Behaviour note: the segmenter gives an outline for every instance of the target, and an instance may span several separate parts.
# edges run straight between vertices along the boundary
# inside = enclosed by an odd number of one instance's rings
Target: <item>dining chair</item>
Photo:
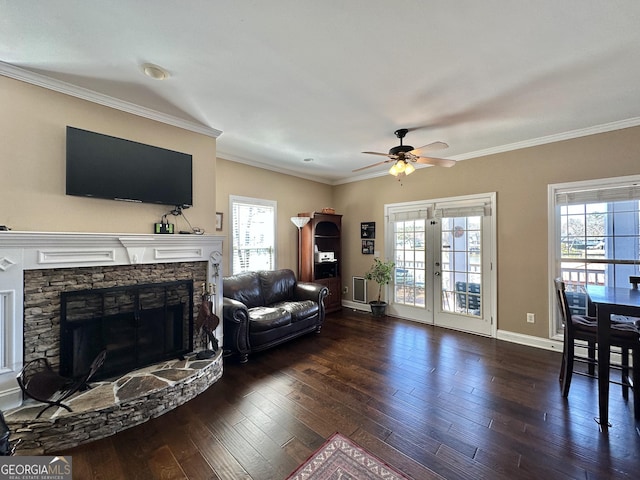
[[[594,366],[598,363],[595,353],[597,349],[597,319],[591,316],[571,314],[566,293],[566,284],[560,279],[555,279],[555,286],[557,301],[564,325],[564,340],[562,361],[559,379],[561,384],[561,391],[564,398],[568,397],[572,377],[574,373],[580,375],[596,378]],[[610,381],[622,385],[623,398],[627,399],[629,388],[640,384],[640,368],[632,368],[629,364],[629,352],[633,353],[634,365],[640,363],[640,332],[634,322],[622,321],[611,321],[611,329],[610,342],[611,346],[620,348],[621,354],[621,364],[612,363],[611,367],[621,370],[621,381]],[[575,341],[585,341],[589,347],[589,353],[587,357],[575,354]],[[640,394],[634,390],[634,413],[636,418],[640,418]],[[590,369],[587,373],[574,370],[575,361],[588,364]]]

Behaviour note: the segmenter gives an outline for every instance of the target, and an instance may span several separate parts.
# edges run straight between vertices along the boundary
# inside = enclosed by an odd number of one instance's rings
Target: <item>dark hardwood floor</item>
[[[246,366],[227,360],[222,379],[194,400],[150,422],[60,454],[72,455],[74,479],[283,479],[338,430],[413,479],[585,479],[640,478],[640,440],[632,414],[632,392],[628,405],[622,398],[620,387],[612,384],[610,406],[610,433],[601,434],[594,419],[597,415],[597,387],[594,380],[574,375],[568,402],[561,398],[558,377],[561,354],[391,318],[375,319],[367,314],[347,311],[329,316],[320,335],[313,334],[251,357]]]

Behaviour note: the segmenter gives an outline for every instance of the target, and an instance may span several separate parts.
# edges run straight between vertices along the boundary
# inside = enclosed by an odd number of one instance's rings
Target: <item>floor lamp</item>
[[[300,216],[291,217],[291,222],[297,227],[298,231],[298,260],[297,267],[298,271],[297,272],[298,280],[300,280],[301,274],[301,228],[308,223],[311,219],[311,217]]]

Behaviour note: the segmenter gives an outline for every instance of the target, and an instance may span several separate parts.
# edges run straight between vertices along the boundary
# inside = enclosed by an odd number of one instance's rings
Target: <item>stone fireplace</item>
[[[165,347],[167,352],[158,352],[146,365],[193,351],[192,325],[194,305],[199,305],[199,286],[207,281],[207,262],[178,262],[169,264],[127,265],[112,267],[77,267],[62,269],[31,270],[24,272],[24,362],[45,356],[54,368],[60,367],[60,373],[65,376],[74,377],[82,374],[95,356],[105,347],[109,350],[103,377],[127,373],[112,363],[117,360],[121,362],[131,361],[130,370],[145,366],[144,357],[136,361],[133,357],[141,354],[145,357],[154,354],[137,351],[134,345],[118,345],[117,335],[121,337],[120,343],[137,341]],[[153,313],[167,318],[155,325]],[[87,365],[73,365],[83,356]],[[177,322],[182,326],[170,336],[169,327],[178,328]],[[148,338],[155,335],[163,338]]]
[[[76,378],[89,371],[93,361],[104,349],[107,353],[106,359],[93,377],[94,381],[121,375],[168,359],[181,358],[194,350],[193,339],[193,285],[204,283],[204,277],[199,283],[197,279],[119,286],[106,288],[65,291],[61,293],[60,318],[60,375]]]
[[[193,285],[186,302],[182,292],[181,307],[172,307],[175,311],[169,325],[178,325],[177,318],[195,314],[189,309],[200,304],[200,284],[208,283],[220,288],[220,268],[222,257],[222,238],[217,236],[19,232],[0,232],[0,408],[4,411],[22,404],[22,394],[15,379],[25,362],[45,356],[56,369],[60,367],[61,296],[76,296],[71,292],[113,289],[126,291],[133,285],[188,283]],[[154,406],[151,415],[156,416],[190,398],[219,378],[222,373],[221,357],[215,366],[192,363],[187,357],[186,361],[171,364],[157,377],[170,376],[171,381],[154,382],[153,395],[163,400]],[[186,395],[178,380],[191,374],[198,378],[196,390]],[[143,395],[138,386],[127,392],[126,400],[135,403],[138,396]],[[215,296],[214,309],[221,313],[221,296]],[[180,337],[181,349],[186,350],[184,333],[171,332]],[[223,332],[221,324],[215,334],[221,345]],[[161,308],[156,300],[152,300],[150,309]],[[113,405],[108,405],[110,416],[116,416]],[[194,338],[186,338],[186,346],[191,347]],[[167,398],[168,392],[174,392],[178,399]],[[163,298],[163,308],[172,302]],[[59,421],[51,418],[52,425]],[[114,433],[110,426],[107,434]],[[88,425],[88,431],[96,427]],[[170,291],[169,296],[178,294]]]

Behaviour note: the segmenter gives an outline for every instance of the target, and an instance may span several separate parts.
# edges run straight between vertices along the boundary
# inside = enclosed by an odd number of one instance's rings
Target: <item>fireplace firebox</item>
[[[106,361],[93,379],[97,380],[112,377],[165,360],[179,357],[193,350],[193,280],[184,280],[161,283],[139,284],[106,288],[61,292],[60,297],[61,304],[60,333],[60,374],[69,377],[76,377],[87,371],[92,361],[103,349],[107,350]]]

